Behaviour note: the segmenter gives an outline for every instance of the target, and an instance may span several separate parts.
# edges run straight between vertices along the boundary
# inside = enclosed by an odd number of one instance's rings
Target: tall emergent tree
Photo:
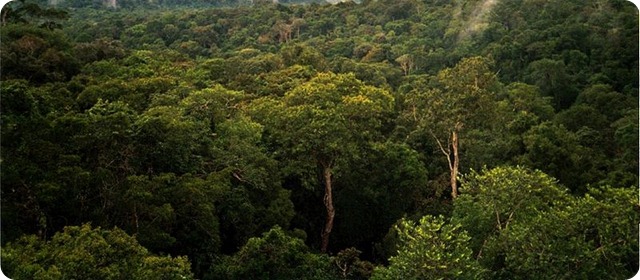
[[[312,170],[320,170],[325,193],[324,202],[326,209],[326,221],[321,236],[321,251],[326,252],[329,242],[329,237],[334,223],[335,211],[332,193],[335,178],[345,164],[357,160],[361,150],[367,147],[369,143],[380,139],[383,122],[393,110],[394,100],[388,91],[366,85],[351,74],[319,73],[316,77],[286,93],[283,98],[258,100],[254,102],[254,107],[264,122],[269,122],[266,127],[268,131],[282,148],[285,158],[290,164],[289,172],[296,174],[306,174],[305,178],[313,178],[317,174],[308,172]]]
[[[490,69],[491,62],[487,59],[482,57],[472,57],[461,60],[455,67],[445,69],[439,72],[432,85],[426,85],[427,88],[415,88],[406,96],[404,110],[402,118],[410,123],[414,128],[414,132],[421,134],[428,134],[435,140],[440,151],[447,159],[450,176],[451,195],[454,199],[458,196],[457,185],[457,178],[460,161],[460,134],[466,125],[470,125],[475,128],[491,120],[494,106],[490,103],[495,100],[495,93],[499,88],[499,82],[496,76]]]

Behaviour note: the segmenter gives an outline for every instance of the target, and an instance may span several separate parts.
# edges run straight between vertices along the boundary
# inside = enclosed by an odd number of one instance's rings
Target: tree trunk
[[[332,190],[331,167],[326,165],[323,168],[323,172],[325,187],[324,203],[326,208],[327,213],[325,226],[321,235],[322,239],[321,252],[326,252],[328,247],[329,242],[329,238],[333,225],[334,218],[335,214],[335,210],[333,204],[332,194]]]
[[[8,9],[3,9],[1,13],[2,15],[1,22],[1,26],[5,26],[6,24],[6,17],[8,12],[9,14],[9,7],[6,8]]]
[[[458,129],[454,129],[451,136],[452,140],[451,147],[452,145],[453,155],[453,161],[451,165],[450,172],[450,182],[452,190],[452,197],[453,199],[457,198],[458,194],[457,189],[457,178],[459,162],[458,145],[458,137],[457,130]],[[457,125],[456,124],[456,128],[459,126]]]
[[[458,130],[462,128],[462,124],[458,122],[454,127],[455,128],[451,131],[450,138],[446,139],[448,140],[446,148],[435,135],[432,131],[431,133],[433,137],[436,141],[441,151],[446,157],[448,165],[450,172],[450,183],[451,189],[452,199],[456,199],[458,194],[457,191],[457,178],[459,162],[458,145]],[[453,155],[451,154],[453,149]]]

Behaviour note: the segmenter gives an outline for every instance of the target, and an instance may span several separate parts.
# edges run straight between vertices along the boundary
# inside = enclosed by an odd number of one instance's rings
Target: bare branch
[[[447,150],[445,150],[442,144],[436,136],[432,131],[429,131],[432,136],[436,141],[442,153],[446,156],[449,166],[450,170],[453,169],[453,165],[450,158],[450,145],[447,145]]]

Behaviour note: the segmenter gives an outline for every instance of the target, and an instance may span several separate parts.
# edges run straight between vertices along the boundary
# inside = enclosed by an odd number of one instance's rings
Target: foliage
[[[586,158],[588,154],[583,146],[579,144],[577,136],[569,131],[564,126],[554,124],[550,122],[545,122],[533,127],[523,135],[523,142],[526,152],[518,158],[519,162],[525,165],[540,169],[553,176],[557,177],[575,192],[583,192],[584,184],[580,180],[580,175],[585,168],[586,162],[581,159]]]
[[[460,225],[447,223],[443,217],[424,216],[418,223],[402,220],[396,227],[399,237],[400,243],[397,256],[391,257],[389,267],[376,268],[371,279],[477,279],[482,276],[483,270],[473,257],[471,249],[466,245],[470,238]]]
[[[540,171],[531,171],[523,167],[499,167],[489,170],[484,170],[479,173],[475,172],[463,177],[460,199],[455,201],[454,210],[452,216],[452,221],[461,224],[465,230],[475,237],[470,246],[478,256],[484,256],[481,252],[485,246],[495,241],[494,237],[499,236],[502,231],[507,229],[517,221],[527,223],[540,212],[547,210],[557,204],[564,204],[569,198],[566,189],[557,185],[556,180]]]
[[[638,256],[637,234],[638,208],[637,194],[629,189],[605,187],[601,189],[592,188],[584,197],[573,199],[570,204],[563,207],[555,207],[549,211],[536,215],[530,223],[518,224],[505,233],[503,247],[505,251],[505,272],[501,275],[506,279],[520,275],[534,275],[541,279],[575,279],[575,277],[596,277],[602,279],[624,279],[634,276],[638,269],[637,263],[632,260]]]
[[[348,166],[348,170],[340,180],[340,189],[336,190],[336,207],[343,210],[336,222],[336,245],[342,247],[353,245],[365,247],[372,242],[380,241],[388,229],[399,219],[407,213],[413,213],[424,207],[428,207],[431,202],[427,199],[433,190],[427,188],[427,171],[420,159],[419,153],[413,150],[407,145],[390,142],[373,144],[366,153],[363,153],[361,163],[355,163]],[[350,240],[349,244],[343,240]]]
[[[313,174],[316,169],[321,170],[325,193],[324,201],[327,212],[327,219],[322,236],[322,251],[327,249],[335,212],[333,204],[333,183],[351,162],[356,162],[360,159],[351,156],[360,152],[369,141],[379,140],[383,120],[392,112],[393,97],[387,92],[381,89],[365,85],[353,75],[326,73],[320,73],[316,77],[286,93],[279,101],[268,97],[251,109],[264,122],[275,143],[282,149],[283,156],[289,158],[287,171],[296,174]],[[310,176],[302,179],[308,181]]]
[[[447,278],[469,264],[473,276],[501,279],[591,277],[624,279],[637,270],[637,202],[631,193],[638,184],[638,10],[625,0],[510,1],[370,0],[329,4],[323,1],[205,0],[192,1],[90,0],[38,1],[18,0],[5,6],[0,15],[1,223],[3,253],[37,245],[46,249],[24,267],[14,253],[10,258],[14,273],[32,273],[23,277],[56,276],[70,265],[54,264],[52,237],[67,227],[89,223],[102,228],[121,228],[141,245],[97,248],[122,259],[135,258],[141,278],[158,278],[157,274],[188,273],[186,259],[162,257],[168,254],[188,257],[194,277],[269,275],[348,279],[369,279],[373,266],[382,266],[372,276],[411,275],[397,263],[408,260],[409,244],[438,256],[463,256],[456,265],[431,271]],[[328,254],[312,253],[321,248],[329,219],[335,225]],[[397,233],[393,223],[428,217],[424,224],[413,223]],[[107,275],[135,269],[115,259]],[[446,191],[459,180],[461,195],[455,200]],[[261,248],[274,249],[277,266],[262,255]],[[423,242],[412,242],[399,235],[424,236]],[[239,265],[251,255],[251,272]],[[441,240],[441,249],[424,240]],[[74,251],[66,247],[65,255],[74,256]],[[288,257],[305,266],[291,265]]]
[[[104,230],[99,227],[93,228],[88,224],[84,225],[65,227],[64,231],[56,233],[50,241],[40,239],[35,236],[25,236],[13,243],[8,243],[2,251],[3,272],[14,279],[116,279],[120,278],[143,279],[193,279],[188,259],[184,257],[156,256],[152,255],[143,247],[139,245],[135,238],[128,235],[120,229]]]
[[[340,277],[340,279],[369,279],[374,268],[373,264],[367,261],[364,261],[359,258],[359,256],[362,252],[352,247],[339,251],[336,256],[331,258],[332,261],[335,266],[335,270],[337,270]]]
[[[491,61],[482,57],[472,57],[463,59],[453,67],[444,69],[438,73],[437,77],[417,80],[415,84],[404,99],[402,112],[399,121],[411,128],[408,138],[422,137],[432,139],[434,149],[442,153],[448,166],[451,191],[451,196],[455,199],[457,195],[457,179],[461,161],[460,150],[466,138],[462,131],[485,128],[483,129],[495,129],[501,124],[497,121],[496,102],[501,86],[495,76],[490,70]],[[468,145],[473,149],[476,145]],[[427,90],[423,89],[426,82]],[[426,142],[420,138],[419,142]]]
[[[3,80],[10,79],[26,79],[35,83],[40,83],[62,81],[68,81],[73,75],[77,74],[79,66],[70,48],[71,43],[65,33],[59,30],[51,30],[44,28],[35,27],[31,25],[15,24],[10,24],[3,27],[0,35],[3,39],[0,48],[2,52],[0,65],[3,70]]]
[[[274,227],[260,237],[251,238],[239,251],[232,256],[223,259],[221,263],[212,268],[210,278],[223,279],[332,279],[331,264],[330,259],[325,255],[317,255],[310,252],[302,239],[289,236],[279,227]]]
[[[637,270],[637,263],[629,260],[637,256],[638,248],[637,240],[638,200],[631,189],[607,187],[591,189],[582,197],[571,196],[550,177],[539,171],[530,171],[521,167],[501,167],[472,174],[465,178],[464,192],[455,203],[452,222],[459,223],[473,236],[477,238],[471,245],[478,261],[485,267],[491,269],[491,278],[500,279],[526,278],[528,274],[543,279],[567,279],[597,275],[598,278],[615,279],[632,276]]]

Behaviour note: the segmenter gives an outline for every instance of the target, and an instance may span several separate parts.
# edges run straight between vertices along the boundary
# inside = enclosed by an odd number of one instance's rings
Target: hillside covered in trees
[[[638,272],[640,205],[638,201],[638,25],[638,8],[625,0],[369,0],[331,4],[320,1],[206,1],[70,0],[42,2],[19,0],[2,8],[0,27],[0,110],[1,248],[2,273],[14,279],[628,279]]]

